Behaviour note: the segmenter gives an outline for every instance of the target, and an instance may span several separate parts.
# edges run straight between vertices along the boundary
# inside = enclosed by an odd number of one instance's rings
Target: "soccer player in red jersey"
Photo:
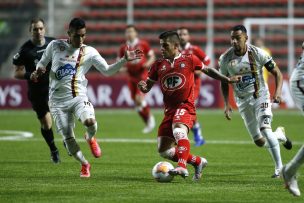
[[[177,32],[180,38],[180,50],[182,54],[192,54],[196,56],[206,65],[210,65],[210,59],[202,49],[197,46],[191,44],[190,41],[190,36],[189,31],[186,27],[182,27],[177,30]],[[195,146],[199,146],[204,145],[205,141],[202,134],[201,129],[200,123],[196,120],[195,123],[191,129],[194,135]],[[195,82],[194,91],[194,96],[195,100],[197,100],[199,96],[200,92],[201,82],[201,71],[195,71],[194,78],[194,84]]]
[[[174,31],[168,31],[163,33],[159,36],[162,56],[164,57],[154,62],[149,71],[147,79],[139,82],[138,87],[144,94],[150,91],[155,82],[159,81],[162,92],[164,96],[165,114],[164,118],[158,129],[158,151],[162,157],[178,162],[178,166],[174,169],[169,171],[170,174],[185,177],[189,176],[189,174],[186,166],[188,162],[195,167],[195,173],[192,180],[198,181],[201,177],[203,168],[207,166],[207,160],[204,158],[190,154],[190,143],[188,139],[188,135],[189,129],[191,129],[196,119],[196,112],[194,102],[194,74],[195,70],[200,70],[213,78],[228,82],[236,82],[240,80],[240,76],[236,76],[229,78],[219,73],[216,69],[205,67],[203,63],[194,55],[185,55],[181,54],[179,49],[180,41],[178,34]],[[177,147],[172,146],[177,143]]]
[[[148,67],[150,67],[155,60],[155,56],[153,51],[150,47],[149,43],[146,41],[138,38],[138,34],[136,29],[134,25],[127,25],[125,32],[126,39],[126,43],[121,46],[119,52],[119,58],[123,57],[127,46],[131,50],[139,49],[143,51],[144,55],[145,56],[140,59],[128,62],[126,65],[128,76],[129,76],[128,85],[132,98],[135,104],[136,109],[140,116],[142,118],[146,125],[142,132],[147,133],[151,132],[155,127],[155,120],[146,101],[144,99],[144,95],[137,87],[137,83],[147,77]]]

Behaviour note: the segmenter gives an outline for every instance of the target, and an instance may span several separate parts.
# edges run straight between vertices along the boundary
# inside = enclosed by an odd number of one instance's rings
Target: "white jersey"
[[[224,54],[220,56],[219,62],[220,72],[227,76],[241,75],[243,79],[239,82],[233,84],[234,93],[236,101],[239,106],[244,99],[249,98],[253,96],[253,98],[258,98],[261,96],[269,96],[269,92],[268,87],[265,83],[263,76],[263,66],[270,61],[272,61],[272,57],[261,49],[252,45],[248,44],[247,47],[247,51],[244,56],[239,56],[235,55],[233,46],[224,53]]]
[[[81,48],[73,48],[72,45],[67,42],[67,40],[53,40],[47,47],[41,59],[35,68],[42,67],[46,67],[49,62],[52,62],[52,64],[49,76],[49,97],[50,101],[67,101],[78,96],[86,96],[87,90],[87,80],[85,76],[89,69],[93,66],[102,73],[106,75],[111,75],[118,71],[123,65],[127,60],[123,59],[112,65],[108,65],[104,58],[100,56],[100,55],[96,49],[90,46],[82,45]]]
[[[290,81],[293,81],[304,80],[304,52],[303,52],[297,64],[295,69],[293,71],[291,76]]]

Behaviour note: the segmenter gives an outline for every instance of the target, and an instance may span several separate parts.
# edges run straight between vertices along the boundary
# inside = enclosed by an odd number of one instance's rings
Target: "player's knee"
[[[179,140],[185,139],[188,139],[187,132],[188,131],[184,128],[176,127],[173,129],[173,135],[177,143]]]
[[[70,154],[75,155],[80,149],[80,148],[76,141],[74,137],[70,137],[72,138],[68,138],[64,140],[65,144],[67,149]]]
[[[173,147],[171,148],[161,152],[159,150],[159,155],[164,158],[169,159],[171,159],[175,154],[175,148]]]
[[[265,142],[265,138],[261,138],[259,139],[254,141],[257,146],[259,147],[263,147],[264,146],[266,141]]]
[[[93,118],[89,118],[84,121],[84,125],[87,127],[93,126],[96,122],[97,121]]]
[[[265,129],[271,129],[271,117],[269,116],[262,116],[261,118],[260,116],[259,123],[260,131],[263,131]]]

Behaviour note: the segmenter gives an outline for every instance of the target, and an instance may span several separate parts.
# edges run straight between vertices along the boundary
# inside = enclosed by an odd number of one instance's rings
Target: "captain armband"
[[[267,70],[270,71],[274,69],[276,65],[276,64],[272,59],[269,61],[264,65]]]

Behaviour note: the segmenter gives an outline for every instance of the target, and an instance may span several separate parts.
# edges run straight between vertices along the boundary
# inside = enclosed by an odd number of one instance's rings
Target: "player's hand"
[[[134,50],[131,51],[131,49],[130,51],[128,47],[125,51],[125,55],[124,56],[127,61],[132,61],[137,59],[141,59],[143,56],[143,51],[138,49]]]
[[[232,111],[233,113],[231,106],[229,105],[230,106],[226,106],[224,112],[225,116],[227,120],[231,120],[232,116],[231,118]]]
[[[30,76],[30,80],[34,82],[38,82],[38,76],[37,71],[33,71]]]
[[[281,104],[280,103],[282,102],[282,98],[281,98],[280,94],[275,94],[273,97],[273,103]]]
[[[36,72],[39,78],[42,74],[43,75],[46,71],[46,68],[44,67],[38,67],[36,70]]]
[[[140,81],[137,85],[140,91],[144,93],[147,93],[148,92],[147,83],[146,82],[142,80],[143,81]]]
[[[238,75],[233,76],[229,77],[229,83],[236,83],[241,81],[242,80],[242,76]]]

